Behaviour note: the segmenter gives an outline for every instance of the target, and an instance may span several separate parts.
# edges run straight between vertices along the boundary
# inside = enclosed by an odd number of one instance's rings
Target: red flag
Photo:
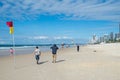
[[[14,33],[13,22],[11,20],[10,22],[6,22],[7,25],[10,29],[9,33],[12,34]]]
[[[11,20],[10,22],[6,22],[6,23],[8,26],[9,27],[13,27],[13,22]]]

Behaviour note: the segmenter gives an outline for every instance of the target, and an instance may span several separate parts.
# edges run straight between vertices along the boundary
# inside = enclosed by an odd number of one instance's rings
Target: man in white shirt
[[[36,61],[37,61],[37,64],[39,64],[39,61],[41,53],[39,48],[38,47],[37,45],[36,48],[33,53],[34,53]]]

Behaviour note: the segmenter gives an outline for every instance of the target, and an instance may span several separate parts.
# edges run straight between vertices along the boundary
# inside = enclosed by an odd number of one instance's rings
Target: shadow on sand
[[[43,64],[49,62],[47,61],[42,61],[44,62],[39,62],[38,65]]]
[[[33,64],[27,64],[20,66],[21,65],[17,66],[15,64],[14,68],[16,69],[19,69],[31,66],[33,66]],[[39,62],[38,65],[43,64],[49,62],[47,61],[41,61],[43,62]]]
[[[66,60],[59,60],[57,61],[55,62],[57,63],[62,62]]]

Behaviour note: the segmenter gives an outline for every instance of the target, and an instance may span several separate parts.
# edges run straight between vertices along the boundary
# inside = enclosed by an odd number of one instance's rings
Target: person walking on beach
[[[35,63],[39,64],[39,60],[41,55],[41,52],[39,48],[38,47],[37,45],[36,48],[33,53],[35,56],[35,58],[37,62]]]
[[[53,56],[52,54],[53,59],[52,63],[56,63],[56,59],[57,55],[56,56],[57,52],[58,48],[59,49],[56,45],[55,43],[52,47],[49,47],[53,50],[52,51]]]
[[[13,55],[14,51],[13,48],[10,48],[9,53],[10,51],[10,55]]]
[[[77,45],[77,52],[79,52],[79,45]]]

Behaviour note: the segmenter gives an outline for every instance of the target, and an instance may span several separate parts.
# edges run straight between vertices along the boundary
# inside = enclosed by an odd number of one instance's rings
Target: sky
[[[99,37],[105,35],[103,34],[107,34],[111,33],[109,32],[118,33],[118,28],[120,21],[120,0],[0,0],[0,44],[11,44],[13,40],[13,35],[9,35],[9,29],[6,24],[7,21],[13,21],[14,29],[14,35],[15,43],[18,44],[40,44],[59,43],[74,43],[72,42],[79,43],[85,43],[89,41],[94,34],[98,36]]]

